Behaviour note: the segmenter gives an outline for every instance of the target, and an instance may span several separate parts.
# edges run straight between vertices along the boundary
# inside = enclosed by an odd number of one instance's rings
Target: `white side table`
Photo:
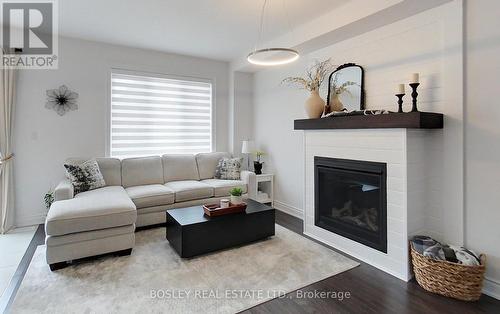
[[[255,190],[257,193],[255,200],[261,203],[271,203],[272,208],[274,205],[274,174],[265,173],[265,174],[256,175]],[[267,194],[261,194],[265,192]]]

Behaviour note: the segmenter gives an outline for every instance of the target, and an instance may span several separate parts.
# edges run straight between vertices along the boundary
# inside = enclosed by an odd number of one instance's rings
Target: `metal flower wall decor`
[[[78,109],[78,106],[76,102],[78,98],[78,93],[69,90],[64,84],[57,89],[46,90],[47,100],[45,107],[48,109],[51,109],[57,112],[61,116],[62,116],[69,111]]]

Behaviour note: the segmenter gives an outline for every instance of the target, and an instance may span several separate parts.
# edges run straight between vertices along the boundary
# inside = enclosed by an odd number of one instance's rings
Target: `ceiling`
[[[230,61],[253,49],[258,36],[259,22],[263,0],[96,0],[59,0],[59,34],[64,36],[167,52],[204,57],[220,60]],[[350,1],[346,0],[268,0],[265,23],[264,40],[269,40],[289,32],[289,23],[294,27],[318,17]],[[283,2],[287,3],[284,11]]]

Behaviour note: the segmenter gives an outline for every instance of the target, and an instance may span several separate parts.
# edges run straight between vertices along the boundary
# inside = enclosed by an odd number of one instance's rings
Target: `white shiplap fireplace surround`
[[[382,128],[378,129],[350,129],[304,130],[305,172],[305,201],[304,230],[305,234],[406,281],[411,278],[408,242],[410,236],[428,231],[425,225],[427,200],[434,198],[434,193],[439,193],[433,167],[428,166],[440,158],[440,150],[435,148],[440,136],[440,130],[435,130],[404,128]],[[315,225],[314,156],[386,163],[387,167],[387,254],[341,236]]]

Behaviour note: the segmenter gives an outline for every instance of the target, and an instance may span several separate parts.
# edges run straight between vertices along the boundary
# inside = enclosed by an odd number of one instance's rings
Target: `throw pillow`
[[[104,187],[106,184],[103,177],[96,160],[92,159],[82,163],[78,165],[68,164],[64,164],[66,171],[67,175],[71,182],[74,187],[75,194],[82,192]]]
[[[215,178],[219,179],[230,180],[240,180],[240,174],[241,170],[242,158],[223,158],[220,159],[215,171]]]

